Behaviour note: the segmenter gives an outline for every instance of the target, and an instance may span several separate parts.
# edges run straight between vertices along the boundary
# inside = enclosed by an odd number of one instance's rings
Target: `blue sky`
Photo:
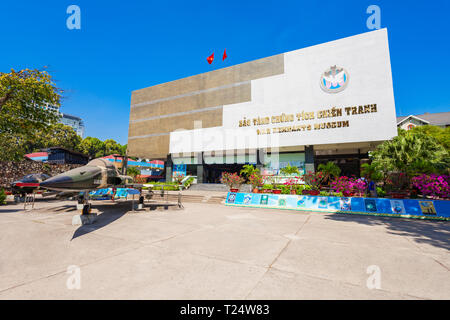
[[[366,8],[373,3],[381,8],[381,27],[388,28],[396,107],[398,115],[428,112],[450,111],[450,96],[448,86],[450,38],[446,31],[450,5],[449,0],[407,1],[324,0],[294,1],[230,1],[149,1],[76,0],[30,1],[1,1],[0,10],[1,48],[0,53],[0,71],[7,72],[11,69],[48,67],[58,86],[65,91],[61,111],[82,117],[85,121],[87,135],[104,139],[111,138],[125,145],[127,141],[129,110],[131,91],[153,85],[212,70],[369,31],[366,26]],[[81,8],[81,30],[70,30],[66,28],[67,6],[75,4]],[[205,58],[215,51],[215,62],[210,66]],[[222,63],[221,56],[226,47],[228,58]]]

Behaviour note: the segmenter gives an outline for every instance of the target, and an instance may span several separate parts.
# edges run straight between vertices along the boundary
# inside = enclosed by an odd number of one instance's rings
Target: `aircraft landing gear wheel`
[[[82,214],[84,215],[88,215],[90,212],[90,204],[85,204],[84,206],[83,204]]]

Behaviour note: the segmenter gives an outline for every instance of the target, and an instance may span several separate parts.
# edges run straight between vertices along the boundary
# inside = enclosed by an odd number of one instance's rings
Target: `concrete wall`
[[[129,155],[146,158],[165,158],[169,152],[169,133],[178,129],[188,130],[194,129],[196,121],[201,122],[201,127],[217,127],[223,125],[223,106],[252,100],[250,80],[284,73],[284,60],[282,55],[278,55],[182,79],[139,90],[133,91],[131,101],[128,148]]]
[[[26,175],[34,173],[45,173],[51,176],[70,170],[74,168],[82,166],[77,164],[46,164],[42,162],[27,160],[21,161],[4,161],[0,162],[0,188],[9,188],[12,182],[20,179]]]

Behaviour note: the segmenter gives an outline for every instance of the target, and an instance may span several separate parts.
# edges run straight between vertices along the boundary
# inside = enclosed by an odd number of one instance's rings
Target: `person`
[[[371,180],[369,183],[368,189],[371,197],[377,197],[376,185],[374,181]]]

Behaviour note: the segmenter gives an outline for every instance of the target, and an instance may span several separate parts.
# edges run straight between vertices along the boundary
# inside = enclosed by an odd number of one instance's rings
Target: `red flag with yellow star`
[[[214,59],[214,53],[211,53],[213,54],[208,57],[207,56],[207,61],[210,65],[213,61]]]

